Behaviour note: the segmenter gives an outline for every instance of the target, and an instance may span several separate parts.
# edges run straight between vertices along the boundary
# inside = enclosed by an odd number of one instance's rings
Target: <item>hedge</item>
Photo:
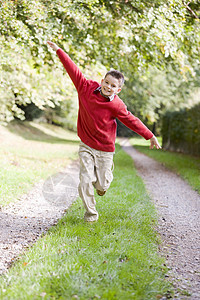
[[[199,156],[200,154],[200,103],[190,109],[183,109],[179,111],[169,111],[164,115],[162,125],[162,131],[161,131],[163,139],[163,148],[167,150],[186,153]]]

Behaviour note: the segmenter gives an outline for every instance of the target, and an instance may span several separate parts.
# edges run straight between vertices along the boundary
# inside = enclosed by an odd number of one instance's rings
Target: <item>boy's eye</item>
[[[111,86],[114,88],[117,86],[113,85]]]

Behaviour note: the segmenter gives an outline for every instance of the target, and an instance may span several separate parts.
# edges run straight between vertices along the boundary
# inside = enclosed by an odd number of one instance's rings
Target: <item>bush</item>
[[[163,148],[172,151],[188,153],[194,155],[200,155],[200,104],[199,104],[190,109],[183,109],[179,111],[175,111],[171,112],[169,111],[164,115],[162,125]]]

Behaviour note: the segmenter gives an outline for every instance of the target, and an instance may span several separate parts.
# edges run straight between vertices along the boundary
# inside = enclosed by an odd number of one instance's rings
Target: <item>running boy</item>
[[[112,173],[113,157],[115,149],[116,129],[116,118],[132,130],[151,142],[150,146],[151,150],[154,146],[158,149],[161,148],[156,138],[153,134],[141,121],[128,111],[124,103],[117,95],[121,91],[124,81],[124,77],[122,73],[115,70],[109,71],[101,81],[101,85],[97,82],[93,80],[87,80],[76,65],[65,52],[54,43],[47,41],[48,45],[56,52],[77,90],[79,99],[79,109],[77,125],[78,136],[81,140],[79,149],[80,167],[80,173],[79,194],[86,210],[84,217],[85,221],[92,222],[98,220],[98,213],[95,207],[94,188],[96,189],[98,195],[103,196],[111,184],[113,177]]]

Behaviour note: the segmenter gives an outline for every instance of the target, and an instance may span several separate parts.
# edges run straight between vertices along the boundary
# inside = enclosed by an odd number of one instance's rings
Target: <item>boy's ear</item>
[[[122,88],[118,88],[117,92],[116,93],[116,94],[121,93],[119,92],[123,89]]]

